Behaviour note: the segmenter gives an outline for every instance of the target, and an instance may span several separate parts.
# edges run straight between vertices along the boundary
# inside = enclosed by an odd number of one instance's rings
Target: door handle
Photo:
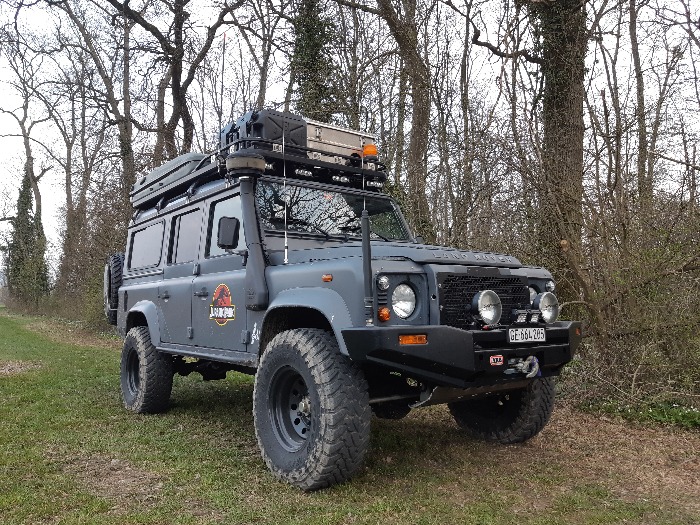
[[[201,297],[206,297],[208,296],[208,292],[206,288],[202,288],[200,291],[196,291],[194,292],[194,296]]]
[[[165,300],[169,299],[170,297],[169,292],[167,291],[163,291],[159,297]]]

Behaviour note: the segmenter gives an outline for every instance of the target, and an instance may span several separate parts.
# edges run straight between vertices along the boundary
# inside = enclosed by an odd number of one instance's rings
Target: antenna
[[[360,156],[361,160],[362,180],[362,187],[363,191],[366,190],[365,182],[364,161],[364,144],[365,140],[361,133],[359,137],[361,155]],[[358,83],[357,92],[358,111],[357,116],[358,116],[357,123],[359,129],[363,129],[360,124],[361,112],[361,93]],[[363,194],[363,212],[366,211],[366,195]]]
[[[284,265],[288,264],[288,240],[287,229],[288,205],[289,197],[287,193],[286,161],[285,150],[285,129],[284,122],[283,120],[282,133],[282,148],[283,170],[283,180],[284,210]]]
[[[221,84],[219,105],[218,112],[219,125],[219,129],[222,129],[223,104],[224,86],[225,82],[224,77],[224,73],[226,46],[226,32],[224,32],[223,37],[222,49],[221,68]]]

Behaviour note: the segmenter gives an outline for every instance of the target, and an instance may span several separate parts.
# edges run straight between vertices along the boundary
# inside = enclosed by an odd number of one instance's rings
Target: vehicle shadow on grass
[[[371,442],[366,464],[370,469],[378,466],[386,474],[400,476],[406,471],[428,463],[444,463],[446,450],[479,449],[484,445],[470,439],[459,430],[445,407],[432,407],[414,411],[402,420],[384,420],[373,416],[371,424]],[[255,433],[252,413],[253,377],[230,373],[228,379],[221,381],[202,381],[198,374],[176,379],[171,400],[171,413],[194,416],[205,426],[210,422],[213,428],[223,423],[231,435],[254,437]]]

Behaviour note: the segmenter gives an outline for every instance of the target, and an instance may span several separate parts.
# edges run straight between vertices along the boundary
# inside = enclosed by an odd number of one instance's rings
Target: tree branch
[[[373,14],[379,16],[381,12],[377,9],[351,0],[335,0],[337,4],[347,7],[354,8],[367,13]]]
[[[135,11],[128,6],[128,0],[122,4],[116,0],[107,0],[117,11],[122,13],[149,33],[157,40],[165,52],[171,55],[176,52],[176,48],[171,44],[169,39],[154,25],[147,21],[139,12]]]
[[[648,150],[649,154],[663,159],[672,162],[683,165],[697,171],[700,171],[700,166],[681,160],[672,158],[662,154],[653,150]]]
[[[515,59],[521,57],[531,63],[542,65],[544,61],[540,58],[534,56],[526,50],[520,50],[509,53],[502,51],[497,47],[489,42],[481,41],[479,39],[481,32],[476,26],[472,20],[471,22],[473,29],[473,36],[471,41],[475,46],[484,47],[490,50],[493,54],[502,58],[511,59]]]

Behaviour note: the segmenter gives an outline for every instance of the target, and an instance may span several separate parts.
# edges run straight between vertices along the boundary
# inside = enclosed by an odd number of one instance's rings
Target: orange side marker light
[[[427,334],[405,334],[403,335],[399,335],[399,344],[404,345],[416,345],[427,344]]]

